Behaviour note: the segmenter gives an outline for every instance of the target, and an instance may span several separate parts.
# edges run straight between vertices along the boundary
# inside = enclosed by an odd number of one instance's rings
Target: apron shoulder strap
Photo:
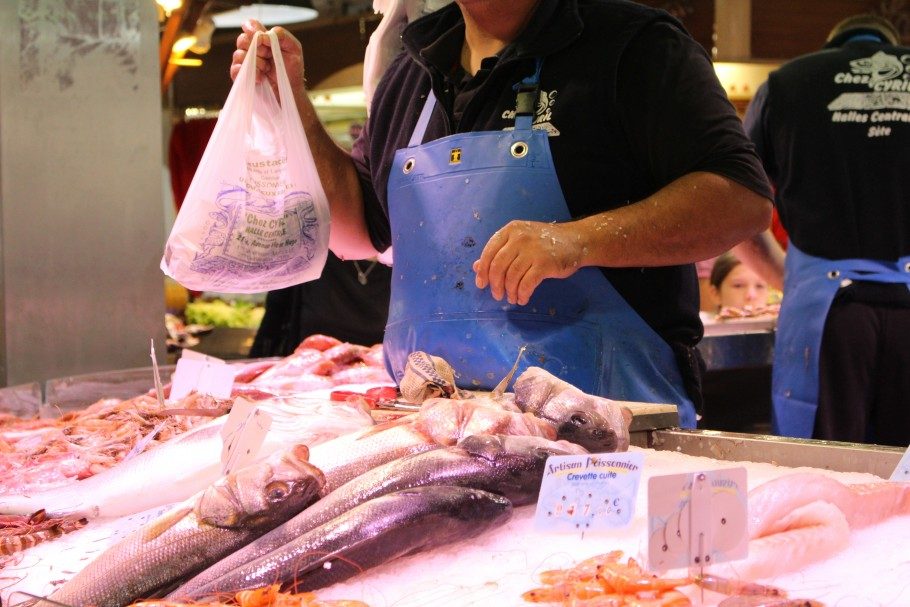
[[[414,147],[421,144],[423,141],[430,118],[435,107],[437,100],[434,93],[431,88],[424,105],[408,144],[408,147]]]
[[[514,86],[517,93],[516,100],[515,127],[515,131],[528,130],[532,129],[533,124],[533,120],[538,102],[540,88],[539,83],[543,60],[540,58],[535,59],[535,72]]]
[[[514,87],[517,92],[516,101],[516,109],[515,130],[531,130],[539,94],[539,83],[543,60],[538,57],[535,61],[535,72],[524,79]],[[437,99],[431,87],[407,146],[414,147],[422,144],[428,124],[437,103]]]

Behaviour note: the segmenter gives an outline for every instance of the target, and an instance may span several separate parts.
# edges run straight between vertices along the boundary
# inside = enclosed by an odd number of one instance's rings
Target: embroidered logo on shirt
[[[558,91],[554,90],[549,92],[540,90],[535,110],[535,114],[533,122],[533,128],[544,130],[548,133],[548,136],[557,136],[561,133],[551,122],[553,109],[555,105]],[[515,110],[507,110],[502,113],[502,118],[508,120],[515,120]],[[505,127],[505,130],[513,130],[515,126]]]
[[[879,50],[872,56],[849,61],[849,70],[836,73],[833,80],[836,85],[847,86],[866,85],[870,92],[844,92],[826,106],[831,113],[831,121],[835,123],[852,124],[869,124],[867,137],[889,137],[896,123],[910,124],[910,53],[898,57]]]
[[[450,157],[449,164],[461,164],[461,154],[462,152],[461,148],[453,148],[450,152]]]

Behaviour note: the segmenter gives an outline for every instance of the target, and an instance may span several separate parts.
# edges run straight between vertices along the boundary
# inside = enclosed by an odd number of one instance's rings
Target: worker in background
[[[394,378],[401,379],[408,354],[421,349],[446,359],[456,371],[460,387],[492,390],[507,374],[525,345],[519,369],[539,365],[587,392],[627,400],[678,404],[682,426],[695,426],[695,403],[700,397],[700,359],[695,347],[702,335],[694,261],[715,256],[769,225],[772,207],[767,179],[704,49],[666,12],[619,0],[460,0],[409,24],[401,34],[405,49],[390,66],[377,87],[366,126],[350,156],[331,142],[317,120],[304,88],[304,61],[300,42],[283,29],[275,28],[297,103],[332,210],[331,249],[345,258],[370,257],[392,245],[394,252],[392,292],[384,348]],[[236,76],[259,22],[245,23],[230,72]],[[257,46],[259,78],[275,79],[270,47]]]
[[[776,339],[773,370],[773,419],[775,431],[781,435],[906,446],[910,441],[910,289],[910,48],[900,45],[897,31],[890,22],[874,15],[859,15],[835,25],[823,50],[792,60],[774,72],[759,89],[746,113],[745,126],[776,189],[776,205],[789,238],[783,300]]]

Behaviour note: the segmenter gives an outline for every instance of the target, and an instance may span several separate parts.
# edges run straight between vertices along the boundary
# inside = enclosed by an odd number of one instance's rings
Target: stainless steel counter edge
[[[634,437],[631,443],[659,450],[673,450],[689,455],[706,457],[726,461],[742,461],[761,462],[790,467],[804,466],[837,471],[872,473],[887,480],[894,471],[906,449],[896,447],[781,437],[777,436],[733,433],[704,430],[656,429]]]

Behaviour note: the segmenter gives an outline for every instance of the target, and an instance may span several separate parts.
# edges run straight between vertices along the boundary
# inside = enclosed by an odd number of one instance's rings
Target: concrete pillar
[[[155,337],[159,356],[164,357],[163,278],[158,266],[164,240],[161,121],[157,15],[151,0],[5,0],[0,3],[0,167],[0,385],[11,385],[75,374],[151,365],[148,342]]]

